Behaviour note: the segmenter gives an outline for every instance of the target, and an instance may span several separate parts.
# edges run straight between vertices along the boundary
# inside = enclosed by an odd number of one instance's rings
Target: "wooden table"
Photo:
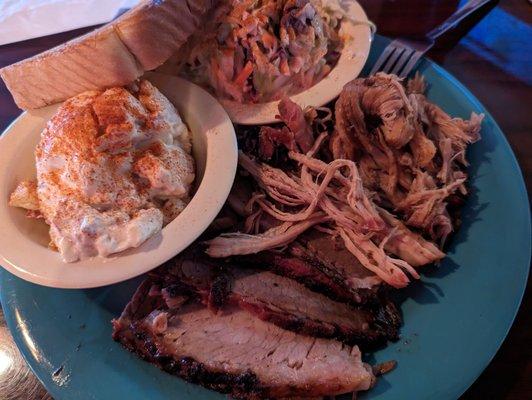
[[[430,57],[451,72],[476,95],[497,120],[511,144],[523,170],[528,187],[532,188],[532,45],[531,41],[532,7],[527,0],[503,0],[479,22],[483,15],[478,15],[472,23],[475,27],[469,31],[470,26],[461,27],[446,37],[443,42],[430,52]],[[493,361],[461,399],[465,400],[487,399],[522,400],[532,398],[532,370],[531,353],[532,307],[531,306],[530,285],[516,320],[506,340]],[[455,0],[360,0],[372,20],[377,23],[380,33],[391,37],[407,34],[422,34],[451,14],[461,1]],[[25,365],[7,330],[0,310],[0,362],[0,399],[51,399]],[[7,65],[40,52],[90,30],[83,29],[0,47],[0,67]],[[6,89],[0,82],[0,132],[20,113]]]

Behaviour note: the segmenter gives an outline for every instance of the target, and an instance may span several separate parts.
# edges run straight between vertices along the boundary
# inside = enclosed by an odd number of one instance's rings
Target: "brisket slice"
[[[363,308],[337,302],[321,294],[312,291],[294,280],[266,271],[236,268],[228,264],[220,266],[219,261],[197,254],[191,258],[190,254],[179,257],[167,264],[169,270],[162,270],[162,282],[160,286],[165,296],[171,298],[178,293],[188,293],[199,296],[206,305],[215,310],[229,304],[245,309],[261,319],[295,332],[318,337],[335,338],[349,344],[355,344],[365,347],[397,339],[399,326],[401,321],[396,307],[390,302],[383,302],[379,307]]]
[[[370,367],[362,362],[358,348],[345,345],[337,341],[310,337],[291,332],[259,319],[238,307],[228,306],[215,315],[202,304],[190,300],[177,308],[167,309],[162,293],[149,277],[139,288],[119,319],[113,321],[113,338],[145,360],[155,364],[165,371],[206,387],[242,399],[280,398],[293,396],[310,397],[333,395],[368,389],[373,385],[375,379]]]
[[[334,299],[355,304],[379,304],[390,289],[380,278],[360,264],[358,260],[346,249],[341,239],[313,230],[299,236],[297,241],[290,244],[285,251],[279,252],[272,250],[251,255],[234,257],[234,261],[245,267],[263,268],[299,281],[312,290],[320,292]]]

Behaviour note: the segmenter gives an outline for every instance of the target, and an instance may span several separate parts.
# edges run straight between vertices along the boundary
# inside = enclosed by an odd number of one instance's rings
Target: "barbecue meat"
[[[290,152],[289,156],[302,164],[296,175],[257,161],[240,152],[238,164],[252,176],[260,189],[251,195],[243,210],[247,215],[244,231],[224,233],[206,242],[208,246],[206,253],[213,258],[223,258],[231,256],[253,254],[263,251],[280,248],[293,242],[306,231],[317,225],[324,224],[317,229],[324,229],[332,236],[340,236],[347,250],[357,258],[359,263],[390,285],[399,288],[405,287],[412,278],[419,279],[419,274],[406,260],[392,256],[385,252],[397,252],[410,256],[408,248],[399,244],[395,239],[398,232],[397,227],[385,222],[371,199],[371,194],[364,189],[356,165],[353,161],[338,159],[327,164],[311,155],[325,139],[328,134],[322,133],[316,140],[315,149],[306,155]],[[265,214],[277,221],[264,231],[261,219]],[[436,261],[445,255],[432,246],[436,250],[431,257],[427,257],[425,263]],[[408,229],[403,226],[401,236],[409,235]],[[419,241],[421,237],[415,239],[415,235],[410,235],[410,240]],[[253,210],[253,205],[258,205],[258,210]],[[346,176],[341,172],[344,168]]]
[[[308,232],[300,237],[300,241],[306,249],[304,253],[308,258],[320,260],[327,270],[333,271],[344,278],[349,286],[356,289],[369,289],[382,283],[382,280],[373,273],[364,267],[346,248],[343,242],[337,237],[332,237],[329,235],[314,230]]]
[[[335,130],[328,145],[334,158],[346,158],[355,161],[359,164],[364,187],[377,193],[380,204],[402,217],[406,224],[420,230],[435,241],[442,243],[454,228],[448,210],[448,203],[454,195],[464,196],[467,192],[465,184],[467,178],[465,153],[468,146],[481,138],[479,133],[483,116],[472,113],[469,120],[451,117],[425,97],[425,85],[422,78],[418,76],[408,82],[405,87],[396,76],[379,73],[371,77],[355,79],[345,86],[335,105]]]
[[[185,293],[197,296],[207,305],[216,311],[227,304],[235,305],[250,312],[259,318],[295,332],[318,337],[335,338],[350,344],[369,346],[383,343],[390,339],[397,339],[400,318],[397,310],[392,302],[383,302],[377,306],[369,308],[354,307],[334,301],[323,295],[312,291],[294,280],[265,271],[237,268],[228,264],[223,265],[217,260],[210,259],[198,253],[189,252],[168,263],[166,268],[160,269],[160,287],[165,296],[173,298],[172,294]],[[177,286],[178,290],[172,289]]]
[[[157,365],[164,370],[187,380],[240,399],[282,398],[287,397],[315,397],[340,394],[369,389],[373,384],[375,379],[370,367],[362,362],[358,348],[344,345],[337,341],[310,337],[291,332],[259,319],[241,308],[230,306],[224,308],[222,312],[214,314],[204,305],[190,301],[178,307],[168,309],[160,292],[149,278],[141,286],[118,320],[113,321],[113,338],[144,359]]]
[[[361,265],[359,261],[345,247],[341,239],[314,230],[301,235],[297,241],[289,245],[284,252],[266,251],[252,255],[235,257],[234,260],[244,267],[257,267],[269,270],[296,280],[311,289],[322,293],[334,299],[353,304],[378,304],[386,288],[381,279]]]

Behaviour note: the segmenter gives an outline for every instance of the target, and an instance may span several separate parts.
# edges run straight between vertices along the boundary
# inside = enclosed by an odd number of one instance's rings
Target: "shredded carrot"
[[[288,61],[286,58],[282,58],[280,64],[280,68],[279,66],[280,71],[283,75],[288,76],[290,75],[290,70],[289,66]]]
[[[266,31],[262,34],[262,41],[266,48],[267,47],[269,49],[273,49],[276,44],[277,40],[272,34]]]
[[[234,83],[239,86],[245,85],[244,84],[249,77],[253,71],[253,66],[251,61],[248,61],[240,72],[235,79]]]

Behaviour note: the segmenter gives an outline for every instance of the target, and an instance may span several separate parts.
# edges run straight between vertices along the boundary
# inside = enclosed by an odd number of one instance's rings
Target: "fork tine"
[[[397,61],[391,73],[392,74],[398,75],[398,74],[408,62],[415,51],[412,49],[405,49],[405,50]]]
[[[377,61],[374,65],[369,75],[373,75],[380,70],[382,66],[387,60],[392,53],[395,52],[396,48],[393,44],[394,43],[390,43],[385,49]]]
[[[410,59],[406,66],[404,67],[402,71],[399,71],[398,76],[402,78],[406,78],[414,68],[421,57],[422,53],[418,51],[416,51]]]
[[[396,62],[407,49],[403,47],[399,47],[389,58],[385,65],[384,66],[381,70],[385,73],[390,73],[389,71],[392,69]]]

